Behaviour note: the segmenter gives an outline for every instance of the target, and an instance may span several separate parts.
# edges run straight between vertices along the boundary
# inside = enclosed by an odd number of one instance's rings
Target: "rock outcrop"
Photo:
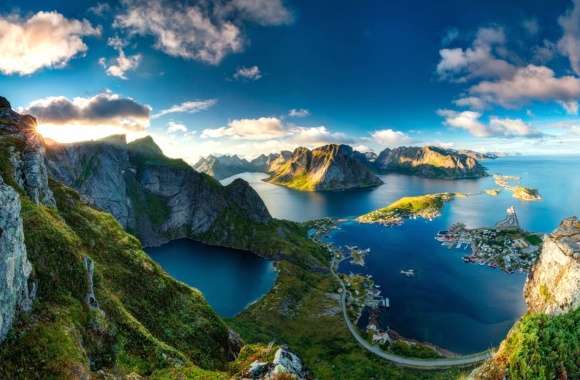
[[[291,157],[283,162],[276,162],[277,168],[270,172],[270,177],[265,181],[304,191],[337,191],[378,186],[383,182],[364,165],[356,156],[351,146],[331,144],[311,150],[304,147],[295,149]]]
[[[473,371],[469,378],[477,380],[526,379],[539,378],[568,379],[577,378],[580,373],[578,367],[578,344],[580,337],[578,326],[580,319],[580,223],[575,216],[563,220],[560,225],[553,233],[545,235],[540,257],[528,276],[524,289],[524,295],[528,309],[526,314],[514,325],[492,358]]]
[[[472,178],[478,178],[487,175],[484,167],[474,158],[456,151],[432,146],[426,146],[424,147],[401,147],[393,149],[388,148],[382,151],[374,163],[375,169],[381,173],[398,173],[414,175],[431,178],[453,179]]]
[[[524,293],[529,312],[539,312],[552,315],[561,314],[580,307],[580,222],[574,217],[563,220],[558,229],[552,233],[545,236],[540,258],[529,275],[525,286]]]
[[[0,175],[0,303],[0,343],[4,338],[10,329],[18,310],[29,309],[31,300],[29,293],[28,283],[32,268],[28,260],[24,237],[22,220],[20,214],[21,208],[20,197],[14,189],[6,184]]]
[[[29,115],[22,115],[12,110],[9,102],[4,98],[0,96],[0,135],[4,139],[14,139],[18,140],[18,145],[7,147],[8,160],[10,161],[12,170],[11,176],[18,185],[23,188],[34,202],[43,204],[54,207],[55,205],[55,200],[51,190],[48,185],[48,174],[45,162],[44,140],[36,131],[37,122],[35,118]]]
[[[241,179],[225,187],[207,175],[194,170],[183,161],[166,158],[150,136],[127,144],[123,136],[116,136],[102,140],[71,144],[52,144],[47,147],[47,154],[51,175],[79,192],[93,205],[113,214],[120,223],[139,238],[145,246],[155,246],[174,239],[187,237],[194,238],[209,231],[212,225],[225,213],[232,210],[248,219],[248,223],[267,223],[271,217],[263,202],[251,187]]]
[[[272,380],[282,378],[286,379],[302,380],[309,379],[310,377],[300,358],[286,347],[280,347],[275,352],[273,360],[269,361],[254,360],[242,374],[242,378],[246,378],[260,380]]]

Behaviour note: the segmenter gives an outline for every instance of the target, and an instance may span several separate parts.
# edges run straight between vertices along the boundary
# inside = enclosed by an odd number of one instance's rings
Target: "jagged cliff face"
[[[311,150],[303,147],[295,149],[291,157],[278,165],[277,170],[270,172],[271,176],[267,180],[268,182],[285,186],[299,190],[308,191],[336,191],[377,186],[383,184],[381,180],[375,175],[358,159],[350,146],[331,144]]]
[[[56,181],[48,181],[44,152],[38,143],[43,141],[34,133],[34,118],[23,117],[9,110],[4,99],[0,99],[0,153],[0,379],[31,378],[226,378],[237,375],[228,368],[247,373],[250,363],[233,362],[244,343],[213,311],[199,292],[173,279],[143,251],[139,241],[127,233],[111,215],[89,206],[77,192]],[[245,235],[255,228],[263,228],[262,237],[271,238],[285,223],[272,221],[256,193],[241,180],[225,188],[178,161],[168,161],[151,141],[145,140],[132,145],[117,137],[103,143],[91,143],[87,149],[77,144],[69,151],[53,146],[55,157],[62,158],[62,166],[52,166],[62,176],[93,197],[91,204],[99,202],[127,215],[127,223],[133,223],[135,211],[129,181],[134,180],[138,196],[145,196],[150,193],[170,199],[181,196],[195,205],[183,205],[187,216],[191,206],[208,218],[207,207],[216,212],[214,202],[221,202],[227,208],[216,213],[235,217],[237,223],[243,223]],[[274,361],[261,368],[302,375],[306,372],[292,353],[278,354],[278,349]],[[98,197],[108,191],[123,193],[127,194],[128,206],[114,198]],[[30,310],[34,298],[33,314],[26,318],[18,318],[18,310]],[[235,226],[218,217],[213,223],[232,230]],[[305,228],[300,230],[305,244],[310,244]],[[147,198],[147,207],[156,207],[153,198]],[[249,349],[272,350],[256,344]],[[288,244],[285,238],[280,238],[278,247]],[[95,175],[106,183],[100,188]],[[193,186],[191,192],[186,192],[183,186]],[[197,197],[205,196],[206,206]]]
[[[532,271],[528,275],[524,290],[524,294],[528,309],[527,313],[514,325],[492,358],[471,373],[470,379],[481,380],[532,379],[540,378],[547,379],[576,379],[580,374],[578,363],[578,354],[580,338],[580,223],[575,216],[563,220],[558,228],[552,233],[545,236],[540,256]]]
[[[478,178],[486,175],[485,169],[475,158],[459,153],[455,151],[431,146],[424,147],[401,147],[394,149],[386,149],[382,151],[374,163],[374,167],[381,173],[387,173],[392,172],[415,175],[432,178],[460,179],[461,178]]]
[[[539,312],[552,315],[561,314],[580,307],[580,222],[575,218],[564,219],[556,231],[545,236],[541,254],[539,260],[530,273],[525,286],[524,294],[529,312]]]
[[[6,184],[0,175],[0,303],[0,342],[2,342],[10,329],[18,310],[29,309],[31,301],[29,293],[28,282],[32,268],[27,256],[26,247],[24,243],[24,237],[22,220],[20,214],[21,208],[20,197],[14,189]]]
[[[19,144],[11,145],[7,144],[5,153],[10,163],[11,169],[10,178],[14,180],[18,186],[23,188],[35,203],[42,203],[48,206],[54,206],[55,202],[54,197],[48,185],[48,175],[45,163],[44,141],[41,135],[37,134],[36,129],[37,123],[34,117],[27,115],[21,115],[11,109],[10,103],[4,98],[0,96],[0,133],[6,142],[8,139],[17,140]]]
[[[36,120],[30,116],[22,116],[12,110],[9,102],[0,96],[0,286],[0,342],[9,330],[18,311],[29,309],[34,295],[34,285],[29,289],[29,279],[32,269],[28,260],[23,231],[20,196],[17,189],[27,196],[35,203],[54,207],[56,203],[53,194],[48,185],[48,176],[45,164],[43,141],[42,137],[36,133]]]
[[[245,181],[239,180],[225,187],[205,174],[199,173],[182,161],[166,158],[150,136],[127,144],[122,136],[92,142],[71,144],[54,144],[48,147],[47,154],[51,174],[57,179],[77,190],[94,205],[113,214],[121,224],[136,235],[147,246],[158,245],[174,239],[188,237],[194,238],[209,231],[224,213],[232,210],[247,218],[249,223],[267,223],[271,217],[261,199]]]

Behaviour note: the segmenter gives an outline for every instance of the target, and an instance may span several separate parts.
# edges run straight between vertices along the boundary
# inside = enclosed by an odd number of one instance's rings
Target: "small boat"
[[[406,276],[407,277],[414,277],[415,275],[414,269],[409,269],[407,270],[401,270],[400,272],[401,274]]]

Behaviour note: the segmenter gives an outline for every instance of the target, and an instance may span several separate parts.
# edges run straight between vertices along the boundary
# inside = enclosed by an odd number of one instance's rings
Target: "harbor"
[[[472,253],[463,257],[463,262],[489,266],[491,268],[499,268],[508,273],[512,273],[516,271],[527,272],[536,260],[540,252],[541,238],[537,234],[529,233],[521,229],[514,206],[510,206],[506,211],[506,217],[496,223],[494,227],[469,229],[463,223],[455,223],[447,230],[436,233],[435,239],[448,248],[465,249],[470,248]]]

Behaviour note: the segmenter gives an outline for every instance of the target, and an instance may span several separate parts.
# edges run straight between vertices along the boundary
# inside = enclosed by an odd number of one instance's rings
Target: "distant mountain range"
[[[245,172],[263,172],[271,175],[266,181],[305,191],[342,190],[376,186],[383,183],[375,174],[401,173],[431,178],[453,179],[478,178],[487,175],[486,170],[479,162],[479,160],[498,158],[495,153],[482,153],[466,150],[459,151],[432,146],[387,148],[378,155],[372,152],[362,153],[347,145],[330,144],[312,150],[302,147],[295,149],[294,152],[284,151],[266,156],[262,155],[253,160],[249,161],[236,156],[210,156],[201,159],[194,165],[195,169],[221,179]]]

